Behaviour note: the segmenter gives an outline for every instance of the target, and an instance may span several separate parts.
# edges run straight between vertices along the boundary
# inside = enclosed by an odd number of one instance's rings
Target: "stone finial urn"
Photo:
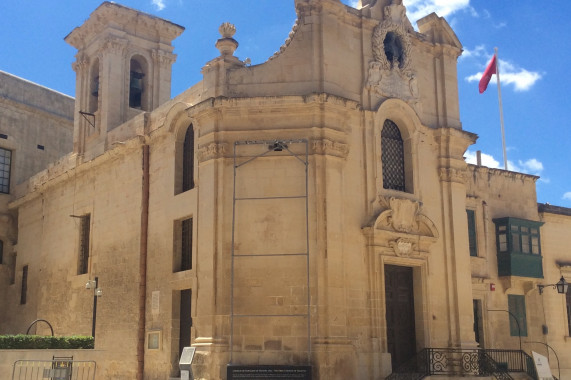
[[[232,23],[225,22],[219,27],[219,31],[222,37],[223,38],[218,39],[215,46],[220,52],[222,56],[232,56],[239,45],[237,41],[233,37],[236,31],[235,27]]]

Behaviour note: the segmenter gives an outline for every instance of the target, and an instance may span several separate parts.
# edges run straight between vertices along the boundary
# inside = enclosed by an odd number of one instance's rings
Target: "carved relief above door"
[[[382,211],[371,225],[363,228],[363,232],[369,239],[369,245],[380,248],[380,254],[402,257],[423,257],[427,255],[430,247],[433,243],[437,241],[439,234],[435,225],[427,216],[423,214],[420,202],[409,199],[391,197],[382,199],[381,204],[387,207]]]

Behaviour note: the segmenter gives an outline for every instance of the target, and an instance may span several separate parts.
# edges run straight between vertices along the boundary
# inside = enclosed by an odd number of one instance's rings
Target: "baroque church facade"
[[[3,204],[4,259],[0,266],[0,334],[23,332],[35,318],[49,321],[58,335],[95,334],[95,350],[74,351],[74,357],[97,361],[99,379],[166,379],[179,376],[178,361],[184,346],[196,348],[192,368],[196,379],[226,379],[229,365],[311,366],[314,379],[383,379],[427,349],[499,349],[543,352],[546,343],[560,353],[571,352],[571,296],[537,286],[571,278],[571,209],[537,203],[534,176],[465,163],[464,154],[478,136],[461,128],[456,66],[463,47],[446,21],[433,13],[421,19],[415,32],[400,0],[362,0],[356,10],[336,0],[294,0],[298,18],[284,46],[265,63],[252,66],[235,56],[234,25],[223,23],[216,46],[221,54],[204,65],[202,81],[171,99],[171,67],[176,58],[172,42],[185,28],[115,3],[105,2],[64,39],[78,50],[73,67],[77,75],[71,142],[53,164],[12,184]],[[571,377],[571,356],[559,355],[562,374]],[[0,150],[21,152],[0,142]],[[47,334],[45,326],[37,325],[37,334]],[[95,282],[97,292],[84,289]]]

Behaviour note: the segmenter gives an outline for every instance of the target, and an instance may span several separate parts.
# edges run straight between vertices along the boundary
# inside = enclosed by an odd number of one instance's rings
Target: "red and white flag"
[[[480,78],[479,87],[479,92],[482,93],[486,90],[489,83],[493,74],[496,74],[497,70],[497,61],[496,54],[494,54],[493,58],[492,58],[484,72],[481,79]]]

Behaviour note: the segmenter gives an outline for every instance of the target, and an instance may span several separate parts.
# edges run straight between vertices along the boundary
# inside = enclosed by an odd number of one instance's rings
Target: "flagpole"
[[[499,61],[498,56],[498,49],[499,48],[495,47],[496,69],[497,85],[498,91],[499,105],[500,119],[502,138],[502,143],[504,163],[504,169],[508,171],[507,158],[506,150],[505,135],[502,100],[500,81]]]

